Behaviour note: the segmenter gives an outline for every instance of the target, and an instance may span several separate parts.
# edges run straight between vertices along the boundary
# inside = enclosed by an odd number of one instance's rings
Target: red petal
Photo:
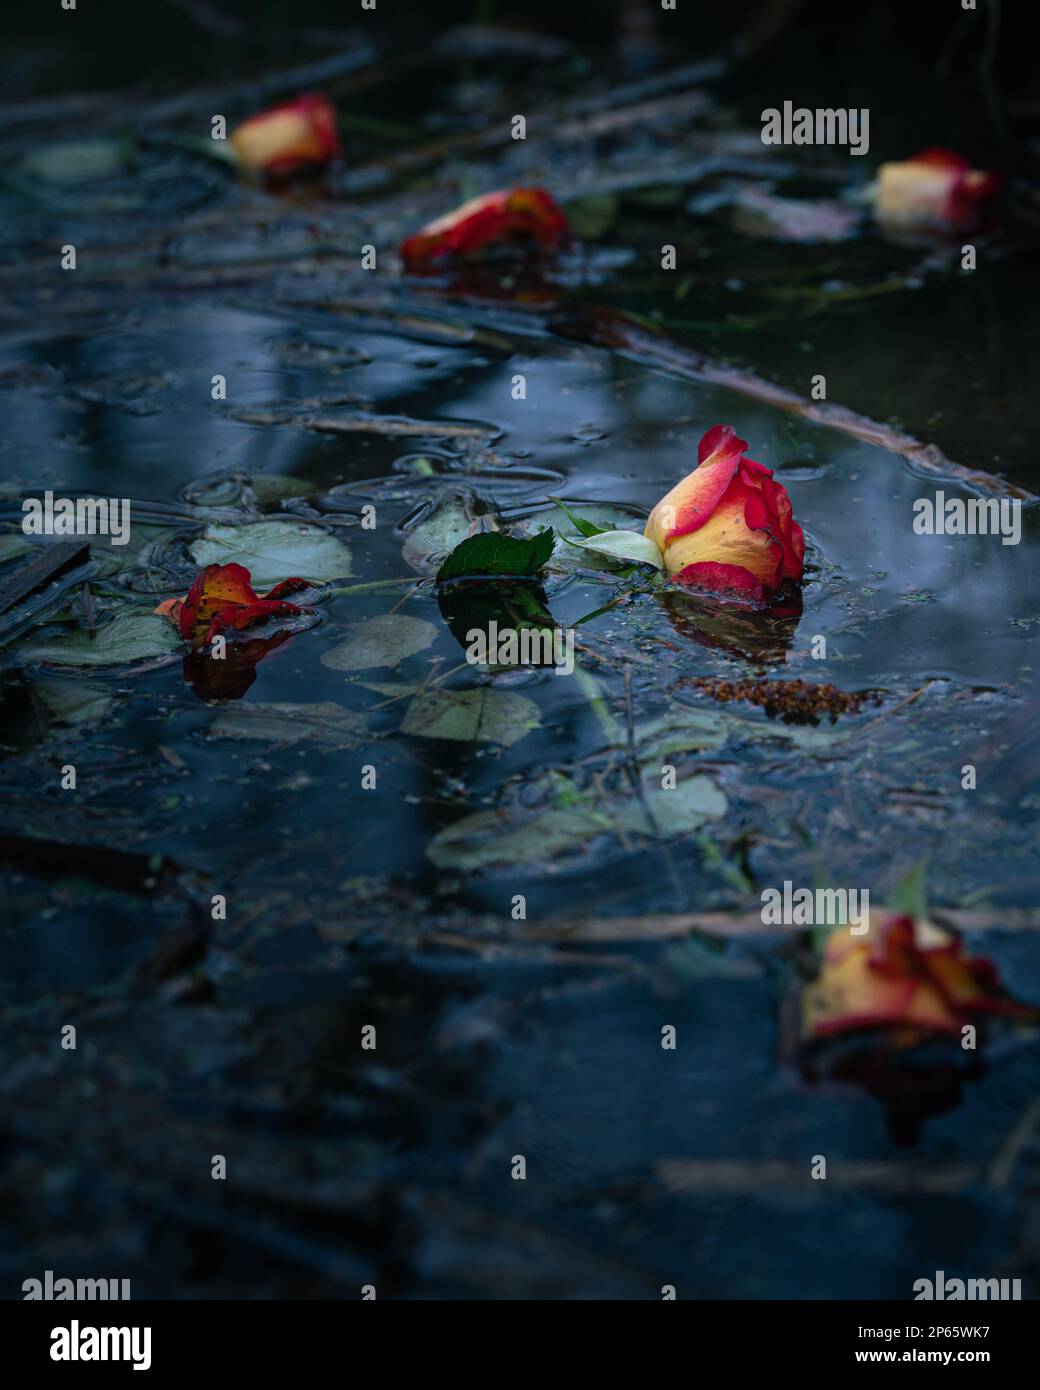
[[[662,547],[672,540],[699,530],[714,514],[734,479],[746,442],[738,438],[731,426],[715,426],[704,435],[698,447],[698,467],[666,495],[654,510],[671,507],[674,512],[674,523],[657,543]]]
[[[317,94],[308,94],[265,110],[250,118],[230,133],[229,141],[239,160],[246,168],[277,176],[308,168],[321,167],[339,154],[340,148],[335,109],[325,97]]]
[[[566,219],[552,198],[542,190],[522,188],[491,193],[471,200],[449,214],[429,224],[401,244],[400,253],[406,270],[423,270],[439,259],[471,255],[494,243],[505,240],[531,240],[548,249],[565,244],[570,234]]]
[[[302,610],[296,605],[289,602],[259,599],[247,606],[230,604],[215,613],[205,634],[204,644],[208,644],[215,634],[230,630],[240,630],[261,619],[277,615],[299,615]]]
[[[931,147],[912,157],[909,163],[922,163],[938,167],[946,168],[952,171],[966,170],[970,167],[967,160],[963,157],[948,149],[940,147]]]
[[[311,587],[310,582],[297,576],[282,581],[261,597],[266,600],[278,600],[284,598],[287,594],[297,592]]]
[[[698,464],[702,463],[714,453],[724,452],[728,455],[735,450],[739,456],[744,454],[748,446],[746,441],[738,439],[734,429],[728,425],[716,425],[708,430],[702,437],[698,446]]]
[[[763,587],[758,579],[743,567],[715,562],[701,562],[686,566],[674,576],[675,581],[684,585],[709,591],[718,594],[733,594],[740,597],[760,601],[765,597]]]
[[[252,587],[250,572],[238,563],[225,564],[212,564],[205,567],[196,577],[180,611],[179,623],[182,636],[198,645],[198,637],[209,625],[215,613],[230,604],[248,605],[257,601],[257,596]]]

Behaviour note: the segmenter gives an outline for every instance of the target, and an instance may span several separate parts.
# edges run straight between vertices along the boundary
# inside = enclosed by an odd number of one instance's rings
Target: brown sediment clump
[[[763,707],[770,716],[779,715],[786,718],[803,719],[829,715],[833,723],[839,714],[858,713],[866,702],[878,703],[879,691],[848,692],[830,684],[816,684],[797,679],[788,681],[757,679],[726,680],[697,677],[691,684],[719,702],[747,701]]]

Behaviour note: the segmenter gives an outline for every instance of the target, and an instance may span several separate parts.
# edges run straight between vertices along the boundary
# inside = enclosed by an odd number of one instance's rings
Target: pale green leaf
[[[432,624],[421,619],[401,614],[389,614],[372,618],[365,622],[348,624],[349,638],[321,656],[322,664],[333,669],[345,671],[357,671],[380,667],[395,667],[407,658],[430,647],[437,637],[438,629]]]
[[[253,587],[260,592],[290,577],[300,577],[317,584],[352,575],[350,552],[345,544],[325,528],[304,522],[272,519],[241,526],[213,524],[189,548],[198,565],[237,563],[250,570]]]
[[[664,568],[663,557],[658,546],[652,539],[636,532],[624,530],[603,531],[595,536],[570,538],[570,544],[619,560],[649,564],[660,570]]]
[[[143,610],[131,610],[92,631],[82,628],[71,628],[67,634],[44,638],[22,645],[18,655],[24,663],[44,662],[49,664],[73,666],[119,666],[146,659],[152,659],[180,650],[182,643],[174,627],[167,619]]]

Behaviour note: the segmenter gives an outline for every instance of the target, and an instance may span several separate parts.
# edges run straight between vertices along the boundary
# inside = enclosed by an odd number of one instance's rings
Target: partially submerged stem
[[[588,701],[599,722],[610,745],[615,746],[622,744],[624,740],[624,733],[617,721],[610,712],[598,681],[575,660],[574,677],[579,689]]]

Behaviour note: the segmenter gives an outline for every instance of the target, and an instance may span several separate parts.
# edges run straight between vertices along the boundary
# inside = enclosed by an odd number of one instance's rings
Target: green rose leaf
[[[555,533],[547,528],[531,539],[519,539],[497,532],[472,536],[458,544],[438,571],[437,578],[438,583],[469,577],[527,578],[536,574],[550,558],[555,544]]]

